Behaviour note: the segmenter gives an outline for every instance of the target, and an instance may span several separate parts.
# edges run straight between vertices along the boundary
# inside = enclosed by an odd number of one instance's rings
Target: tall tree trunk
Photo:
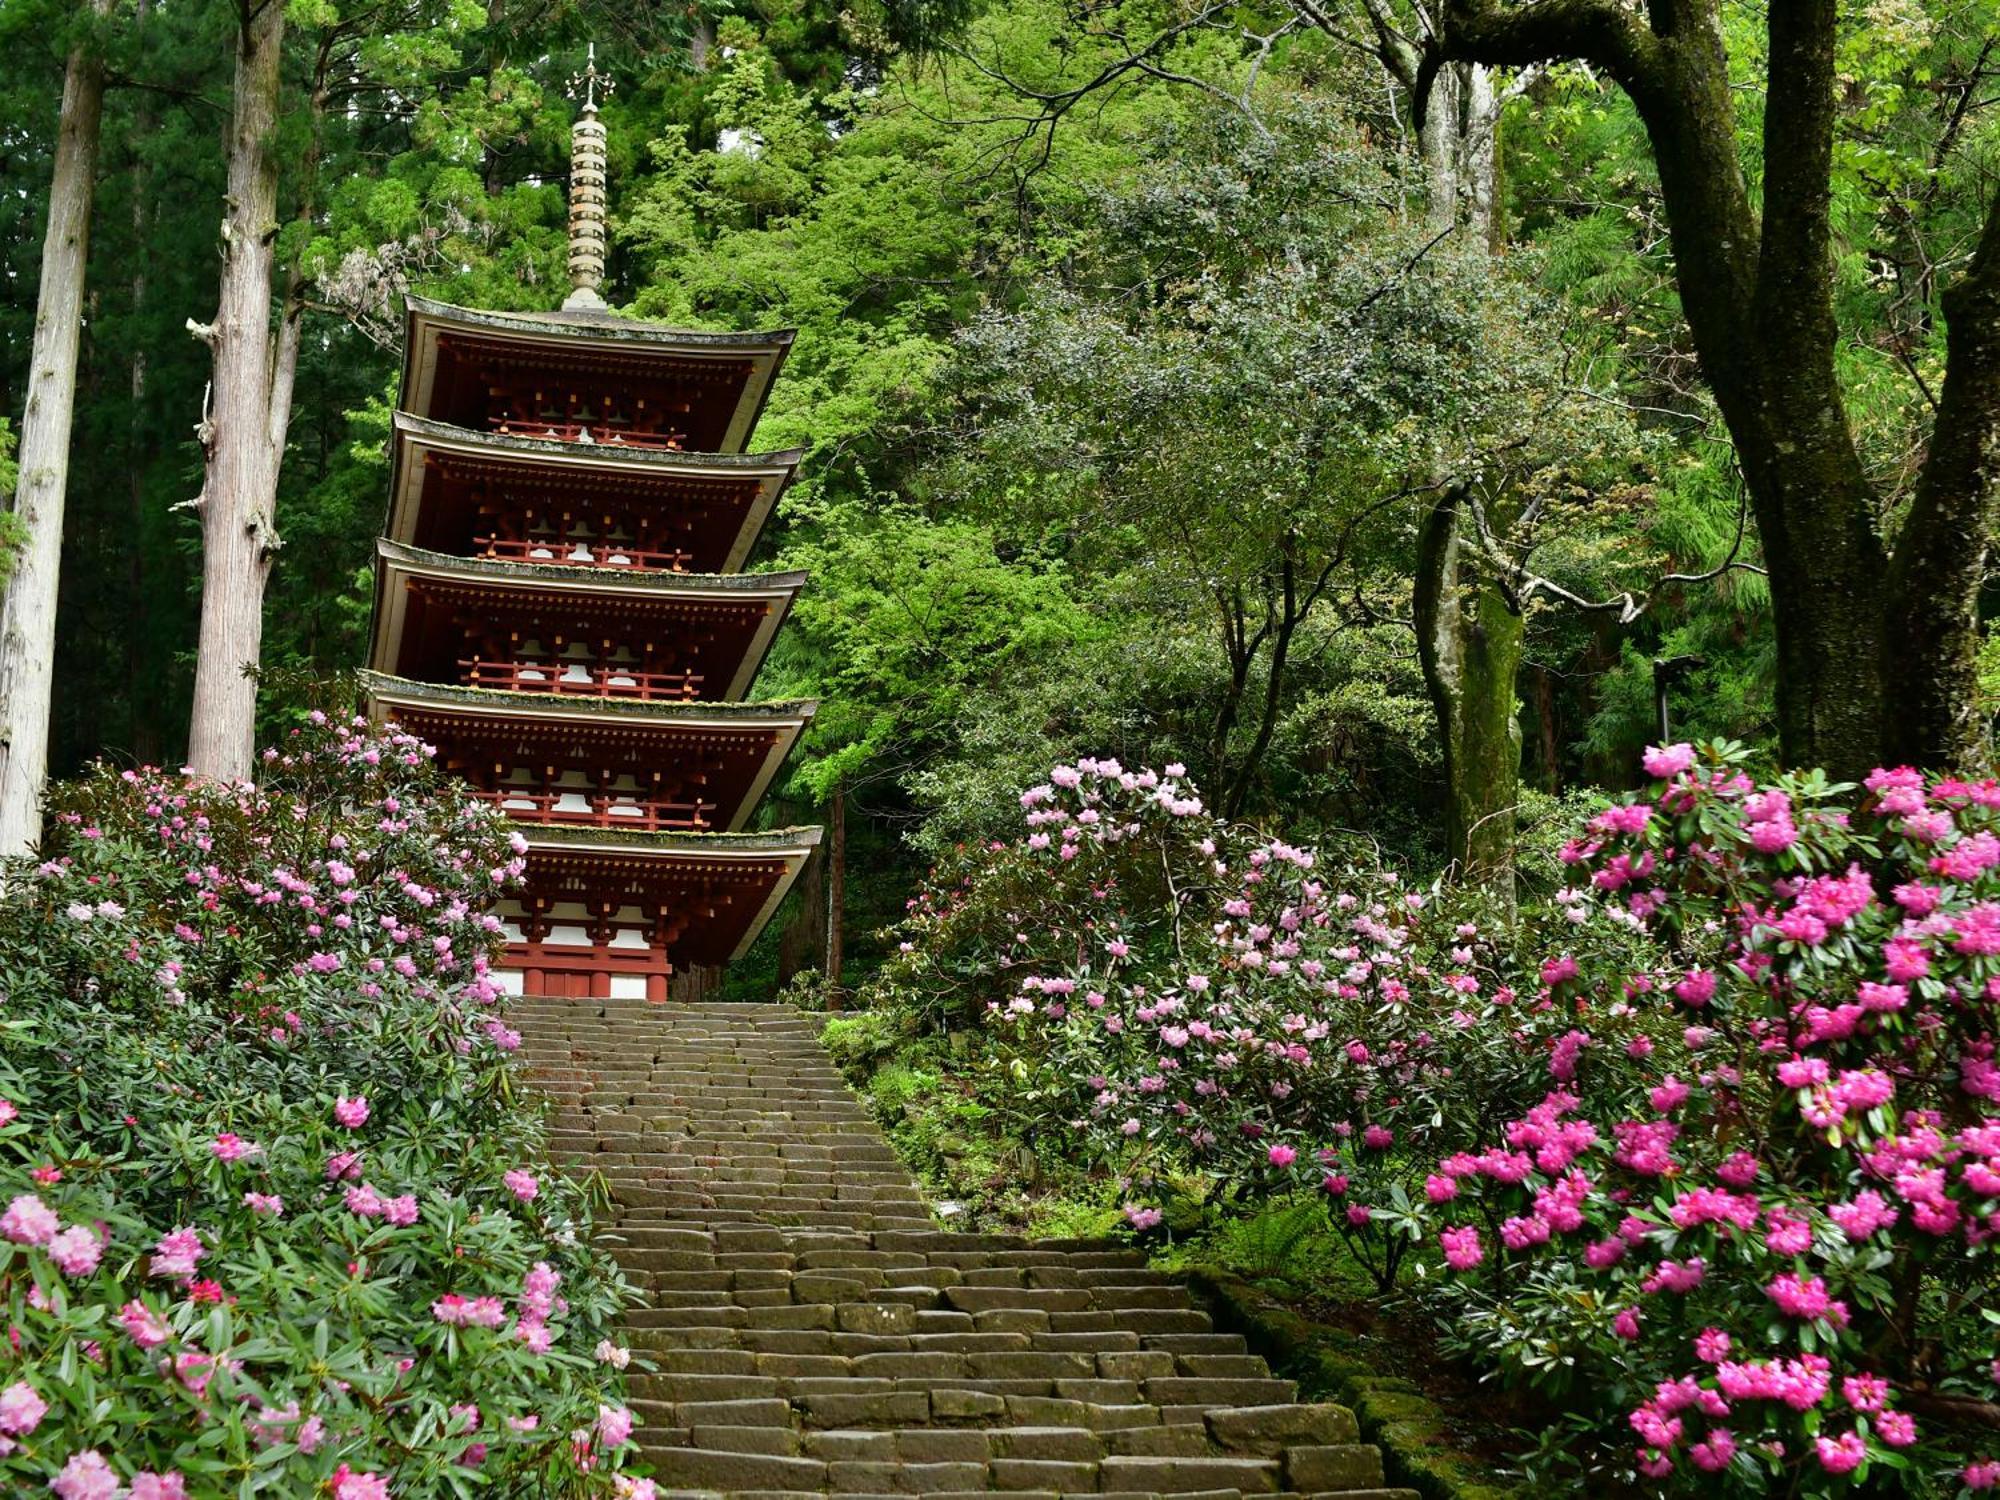
[[[105,81],[96,37],[87,35],[73,47],[67,60],[30,363],[14,509],[26,532],[0,614],[0,855],[28,852],[40,835],[40,798],[46,776],[62,537],[83,302]],[[93,0],[94,20],[108,15],[111,0]]]
[[[275,499],[297,352],[298,310],[289,305],[272,333],[274,239],[277,232],[278,169],[276,136],[285,12],[284,0],[247,0],[235,68],[234,105],[228,141],[228,198],[223,230],[221,289],[216,321],[201,334],[213,348],[212,408],[203,420],[208,462],[199,506],[203,525],[203,591],[188,759],[195,772],[220,779],[247,778],[253,765],[256,695],[253,672],[260,659],[263,597],[276,546]]]
[[[1737,114],[1718,0],[1655,0],[1641,13],[1609,0],[1560,0],[1506,7],[1489,0],[1447,0],[1444,45],[1448,56],[1506,67],[1577,56],[1610,73],[1633,101],[1654,150],[1683,308],[1703,370],[1738,452],[1768,566],[1778,647],[1778,718],[1783,758],[1849,779],[1862,777],[1888,750],[1918,765],[1945,765],[1964,754],[1978,727],[1962,707],[1973,698],[1974,603],[2000,484],[2000,204],[1993,205],[1974,262],[1943,300],[1949,327],[1947,375],[1924,465],[1893,555],[1876,530],[1883,499],[1867,476],[1851,432],[1837,366],[1830,226],[1834,124],[1840,97],[1836,0],[1785,0],[1768,8],[1761,203],[1752,204],[1737,141]]]
[[[1514,848],[1522,741],[1516,696],[1525,623],[1494,586],[1465,577],[1459,531],[1459,494],[1447,489],[1423,518],[1413,596],[1420,662],[1439,725],[1447,782],[1446,851],[1462,878],[1490,887],[1511,913],[1514,887]]]
[[[144,535],[146,479],[152,456],[149,430],[143,406],[147,382],[147,350],[143,340],[134,338],[130,367],[127,471],[128,493],[128,621],[132,636],[126,655],[127,744],[134,759],[148,765],[159,759],[156,717],[146,707],[155,656],[148,617]],[[130,169],[131,223],[135,252],[147,245],[149,223],[148,175],[145,150],[135,148]],[[136,252],[130,290],[130,315],[135,326],[142,325],[148,292],[145,255]],[[151,95],[142,95],[135,112],[135,138],[141,144],[149,136],[155,119]],[[143,37],[153,0],[138,0],[133,21],[135,36]]]

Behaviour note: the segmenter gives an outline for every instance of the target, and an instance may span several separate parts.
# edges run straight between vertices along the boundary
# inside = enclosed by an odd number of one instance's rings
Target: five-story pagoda
[[[603,129],[591,94],[573,134],[569,300],[554,314],[486,313],[410,297],[386,533],[378,544],[377,595],[366,689],[372,712],[437,744],[441,762],[515,819],[528,842],[526,887],[509,911],[506,984],[528,994],[666,999],[670,974],[740,956],[769,917],[819,840],[818,828],[741,831],[814,710],[810,702],[748,702],[749,689],[805,575],[739,572],[801,455],[744,451],[791,340],[790,332],[720,334],[669,329],[611,315],[597,293],[604,265]]]

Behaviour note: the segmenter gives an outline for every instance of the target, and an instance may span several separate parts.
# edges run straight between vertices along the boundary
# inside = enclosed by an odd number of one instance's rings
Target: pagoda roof
[[[808,576],[804,571],[715,575],[636,571],[457,557],[380,538],[370,662],[377,671],[408,676],[427,642],[412,640],[412,615],[413,591],[496,602],[514,600],[525,610],[541,603],[563,606],[580,619],[671,623],[677,619],[716,626],[722,651],[701,665],[720,680],[705,697],[731,702],[746,695],[777,631]]]
[[[730,785],[717,787],[717,809],[724,828],[737,831],[752,813],[818,706],[813,700],[754,703],[639,702],[574,694],[505,691],[419,681],[363,670],[360,681],[372,712],[462,755],[478,745],[510,744],[518,754],[538,754],[565,759],[618,757],[643,767],[704,751],[747,750],[756,757]]]
[[[389,512],[385,536],[410,544],[470,542],[475,516],[450,514],[441,494],[426,505],[426,482],[434,466],[485,479],[530,485],[540,497],[599,507],[613,498],[669,516],[705,503],[739,513],[713,535],[695,537],[697,555],[718,574],[740,571],[779,498],[792,481],[804,450],[794,449],[757,454],[703,453],[528,438],[482,431],[399,411],[394,415]]]
[[[715,911],[676,947],[676,961],[719,964],[742,956],[762,930],[821,840],[822,829],[814,825],[753,832],[713,833],[641,832],[623,829],[525,824],[519,827],[528,844],[529,880],[557,872],[627,875],[661,888],[712,895],[719,886],[745,890],[755,900],[724,917]]]
[[[606,310],[527,312],[474,310],[410,294],[406,299],[405,343],[400,408],[434,418],[472,398],[453,368],[466,359],[487,360],[551,373],[591,371],[603,376],[696,381],[719,406],[713,440],[695,446],[730,454],[744,449],[796,333],[790,329],[744,332],[687,330],[625,317]]]

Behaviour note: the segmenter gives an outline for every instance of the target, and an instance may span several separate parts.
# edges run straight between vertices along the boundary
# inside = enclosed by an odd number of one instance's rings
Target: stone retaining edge
[[[1214,1317],[1217,1327],[1243,1334],[1253,1351],[1265,1357],[1274,1372],[1300,1381],[1300,1399],[1334,1399],[1352,1408],[1363,1440],[1379,1446],[1388,1482],[1416,1490],[1426,1500],[1516,1500],[1529,1494],[1525,1488],[1490,1477],[1488,1464],[1460,1450],[1451,1437],[1445,1413],[1408,1379],[1384,1375],[1364,1363],[1325,1347],[1322,1328],[1233,1272],[1211,1267],[1192,1267],[1185,1271],[1190,1285]]]

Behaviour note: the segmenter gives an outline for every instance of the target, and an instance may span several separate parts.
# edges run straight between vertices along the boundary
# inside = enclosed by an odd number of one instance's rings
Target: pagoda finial
[[[615,86],[610,75],[597,67],[593,41],[588,49],[586,69],[571,78],[569,92],[572,98],[581,90],[585,101],[572,130],[568,263],[573,290],[563,305],[565,310],[597,310],[607,306],[598,290],[603,280],[606,258],[606,130],[597,116],[599,90],[608,96]]]

